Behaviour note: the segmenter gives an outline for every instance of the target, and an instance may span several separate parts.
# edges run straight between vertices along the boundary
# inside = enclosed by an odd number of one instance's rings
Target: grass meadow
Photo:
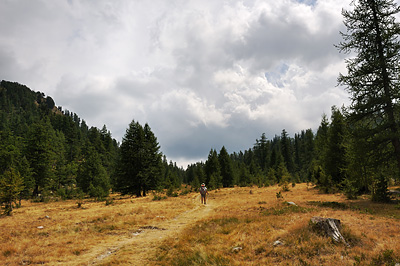
[[[176,197],[157,197],[133,198],[114,195],[106,202],[96,202],[88,199],[78,202],[73,200],[44,203],[23,202],[21,208],[15,209],[13,216],[0,218],[0,265],[135,265],[134,257],[146,255],[145,264],[152,265],[355,265],[400,265],[400,207],[399,203],[387,204],[373,203],[366,197],[355,200],[347,200],[342,194],[323,194],[309,184],[296,184],[290,191],[282,192],[279,186],[264,187],[226,188],[209,192],[208,206],[201,206],[196,192]],[[334,241],[314,230],[309,221],[314,216],[339,219],[342,225],[342,233],[349,246]],[[163,227],[152,234],[138,234],[141,228],[149,228]],[[139,253],[134,243],[127,240],[136,238],[143,244]],[[181,224],[180,230],[171,228],[175,223]],[[107,256],[101,257],[106,250],[111,250]],[[291,201],[297,205],[287,204]],[[281,198],[276,196],[280,192]]]

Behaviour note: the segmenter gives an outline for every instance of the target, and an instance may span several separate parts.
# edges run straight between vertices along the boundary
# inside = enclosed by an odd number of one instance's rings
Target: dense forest
[[[344,41],[336,46],[343,53],[356,52],[356,58],[346,60],[348,73],[339,75],[338,84],[346,87],[352,101],[349,107],[332,107],[330,117],[321,113],[321,121],[317,130],[305,129],[291,136],[285,129],[270,139],[263,132],[250,149],[229,153],[224,146],[218,151],[212,147],[206,161],[189,165],[186,170],[167,160],[161,151],[156,137],[148,124],[142,125],[132,119],[120,144],[113,138],[105,125],[101,129],[90,127],[76,114],[56,106],[52,98],[15,82],[2,81],[0,85],[0,201],[6,213],[11,213],[13,206],[18,206],[23,198],[44,201],[54,198],[62,199],[92,197],[100,200],[108,197],[111,191],[125,195],[146,196],[149,191],[160,191],[167,188],[169,195],[178,195],[173,191],[185,184],[196,189],[203,181],[211,189],[236,186],[266,186],[278,183],[286,186],[300,182],[312,182],[325,192],[341,192],[351,199],[363,194],[370,194],[373,201],[390,201],[387,188],[389,184],[399,181],[400,159],[400,104],[399,75],[400,43],[397,38],[400,31],[400,26],[393,17],[400,9],[390,0],[371,1],[359,1],[353,11],[342,11],[347,32],[341,33]]]
[[[14,82],[2,81],[0,86],[0,196],[7,213],[12,210],[12,202],[22,199],[31,199],[39,201],[44,201],[57,197],[64,199],[77,198],[88,196],[100,199],[106,198],[112,189],[127,194],[141,195],[137,190],[137,186],[128,186],[129,181],[134,183],[142,177],[142,183],[154,173],[157,179],[145,188],[142,192],[153,189],[159,189],[172,186],[178,187],[183,179],[184,171],[171,162],[167,162],[166,157],[160,153],[157,140],[148,125],[142,126],[134,121],[130,124],[136,125],[140,132],[133,132],[130,136],[129,129],[121,145],[113,138],[105,125],[100,129],[88,126],[84,120],[74,113],[56,106],[53,99],[41,92],[35,92],[23,85]],[[127,167],[135,168],[135,172],[128,172],[129,178],[122,178]],[[135,153],[135,149],[141,149],[142,154]],[[145,158],[144,154],[151,154],[152,158]],[[126,154],[126,146],[130,154]],[[140,160],[140,164],[134,164]]]
[[[90,127],[76,114],[56,106],[52,98],[15,82],[2,81],[0,87],[1,108],[0,113],[0,156],[2,201],[7,202],[7,188],[11,204],[21,199],[31,199],[39,201],[46,201],[54,198],[69,199],[89,196],[100,200],[106,198],[112,190],[127,195],[145,196],[149,190],[178,189],[183,183],[197,189],[203,181],[211,189],[236,186],[266,186],[278,183],[285,184],[300,182],[313,182],[326,192],[335,192],[342,191],[351,198],[363,193],[382,192],[377,190],[383,181],[385,189],[390,178],[395,178],[397,172],[395,161],[387,157],[381,165],[382,154],[371,154],[363,149],[363,140],[354,135],[343,110],[333,107],[330,122],[324,114],[316,134],[310,128],[297,133],[292,138],[285,129],[270,140],[263,133],[248,150],[229,153],[224,146],[219,150],[211,149],[206,161],[190,165],[185,170],[166,158],[161,152],[157,139],[147,124],[143,126],[134,121],[130,123],[121,144],[112,138],[105,125],[101,129]],[[377,195],[381,201],[383,195]]]

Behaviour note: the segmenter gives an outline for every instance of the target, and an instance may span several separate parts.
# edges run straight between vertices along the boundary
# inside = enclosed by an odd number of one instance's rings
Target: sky
[[[263,133],[270,140],[285,129],[290,136],[310,128],[316,133],[323,114],[330,116],[331,107],[349,105],[349,95],[343,87],[336,86],[338,74],[346,72],[345,57],[334,45],[343,40],[339,32],[345,30],[341,13],[342,8],[349,9],[350,0],[219,0],[36,0],[0,0],[0,80],[16,81],[53,98],[57,106],[75,113],[89,125],[100,129],[105,125],[117,141],[121,143],[130,122],[148,123],[159,142],[161,152],[170,160],[185,168],[189,164],[206,160],[211,148],[220,151],[223,145],[229,153],[244,151],[252,147]]]

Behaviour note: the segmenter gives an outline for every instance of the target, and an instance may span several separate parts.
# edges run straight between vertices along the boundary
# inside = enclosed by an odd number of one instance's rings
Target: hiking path
[[[117,256],[123,252],[125,257],[126,253],[131,254],[129,261],[129,265],[147,265],[151,263],[151,258],[154,258],[157,247],[161,244],[163,240],[173,237],[179,238],[180,233],[186,228],[194,224],[198,221],[208,216],[217,205],[216,201],[208,200],[207,205],[200,204],[200,195],[193,195],[190,200],[192,201],[194,207],[176,216],[171,219],[159,221],[155,224],[141,227],[135,232],[127,236],[122,237],[113,243],[102,243],[91,249],[89,253],[85,254],[81,261],[74,265],[100,265],[104,263],[113,256]]]

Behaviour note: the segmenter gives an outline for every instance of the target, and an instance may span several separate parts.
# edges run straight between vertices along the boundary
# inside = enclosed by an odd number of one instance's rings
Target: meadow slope
[[[13,216],[0,218],[0,261],[2,265],[33,265],[37,264],[52,265],[337,265],[394,265],[400,262],[400,240],[399,236],[400,216],[399,204],[382,204],[372,203],[366,198],[355,200],[348,200],[340,194],[321,194],[312,185],[298,184],[286,192],[281,192],[282,197],[276,198],[282,188],[278,186],[259,188],[229,188],[211,191],[207,206],[201,205],[199,195],[195,193],[153,201],[153,196],[142,198],[134,198],[112,195],[113,200],[107,203],[84,200],[80,207],[74,200],[46,203],[23,202],[22,208],[16,209]],[[312,216],[330,217],[341,220],[343,227],[342,232],[350,246],[337,243],[315,231],[309,223]],[[293,201],[296,205],[287,204]],[[277,239],[281,244],[276,246]]]

